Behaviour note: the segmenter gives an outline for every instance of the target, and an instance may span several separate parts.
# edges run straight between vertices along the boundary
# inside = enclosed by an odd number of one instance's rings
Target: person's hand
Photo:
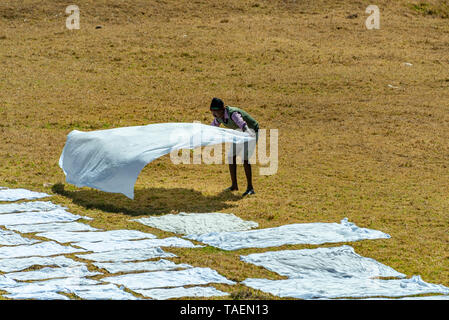
[[[254,130],[250,128],[246,125],[243,129],[243,132],[245,132],[249,134],[250,136],[255,138],[256,136],[256,134]]]

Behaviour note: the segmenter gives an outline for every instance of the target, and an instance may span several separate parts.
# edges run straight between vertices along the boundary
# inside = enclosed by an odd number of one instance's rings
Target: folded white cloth
[[[172,151],[182,149],[193,149],[197,147],[224,143],[228,142],[238,144],[254,140],[248,133],[197,123],[162,123],[143,126],[136,126],[86,132],[75,130],[69,133],[67,140],[59,160],[59,165],[63,170],[66,176],[66,181],[79,187],[87,186],[108,192],[121,193],[132,199],[134,198],[134,185],[141,170],[150,162]]]

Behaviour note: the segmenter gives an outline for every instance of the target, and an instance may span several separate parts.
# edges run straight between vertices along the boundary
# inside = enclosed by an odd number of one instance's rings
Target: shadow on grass
[[[88,209],[97,209],[109,212],[119,212],[133,216],[142,215],[155,215],[164,214],[172,212],[211,212],[234,207],[230,202],[234,202],[242,199],[242,196],[223,191],[215,196],[207,196],[193,189],[179,188],[149,188],[135,191],[134,201],[121,194],[108,193],[93,189],[73,191],[64,190],[64,184],[55,184],[52,188],[53,192],[71,199],[76,204]]]

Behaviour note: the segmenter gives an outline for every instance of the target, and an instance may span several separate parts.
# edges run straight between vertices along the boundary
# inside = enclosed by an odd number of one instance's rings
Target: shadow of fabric
[[[205,195],[200,192],[193,189],[181,188],[148,188],[140,190],[136,190],[134,200],[132,200],[121,194],[109,193],[93,189],[83,189],[75,191],[64,190],[64,184],[56,184],[52,187],[52,191],[58,194],[71,199],[76,204],[88,209],[97,209],[109,212],[118,212],[133,216],[142,215],[155,215],[166,214],[172,212],[213,212],[234,207],[232,203],[241,199],[242,197],[227,191],[223,191],[216,195],[211,196]]]

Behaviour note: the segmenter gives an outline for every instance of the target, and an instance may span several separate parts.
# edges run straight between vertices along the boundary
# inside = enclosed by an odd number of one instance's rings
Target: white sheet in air
[[[86,224],[78,222],[56,222],[54,223],[28,224],[22,225],[5,225],[5,228],[22,233],[31,233],[56,231],[95,231],[102,230],[90,226]]]
[[[56,209],[67,209],[67,208],[53,203],[50,201],[30,201],[32,202],[12,203],[4,204],[0,204],[0,214],[9,213],[25,212],[38,211],[48,211]]]
[[[244,256],[240,256],[242,261],[260,266],[284,276],[291,278],[323,278],[328,277],[345,278],[354,277],[361,278],[392,277],[403,278],[405,275],[373,259],[364,257],[357,254],[351,246],[344,245],[339,247],[296,250],[271,251],[263,253],[257,253]]]
[[[187,288],[183,287],[168,288],[156,289],[151,289],[135,290],[135,292],[139,293],[146,297],[149,297],[156,300],[163,300],[175,298],[188,297],[205,297],[226,296],[230,294],[216,289],[217,288],[212,287],[204,287],[196,286]]]
[[[116,273],[121,272],[128,273],[126,272],[145,271],[165,271],[170,270],[181,269],[192,268],[192,266],[187,264],[177,264],[168,260],[163,259],[156,261],[130,262],[122,263],[124,262],[99,263],[92,263],[97,267],[105,269],[110,273]]]
[[[193,234],[201,234],[214,232],[239,231],[249,230],[258,227],[258,223],[251,221],[246,221],[232,214],[218,213],[188,213],[182,212],[178,214],[168,214],[163,216],[134,219],[142,224],[173,233],[188,235]]]
[[[84,277],[97,275],[102,273],[97,272],[93,272],[89,271],[87,267],[83,265],[79,266],[69,267],[55,267],[57,268],[49,267],[45,267],[37,270],[16,272],[8,273],[4,275],[11,279],[23,281],[34,280],[42,280],[56,278],[80,277]]]
[[[312,278],[295,278],[283,280],[256,279],[250,278],[245,280],[241,283],[249,287],[270,293],[276,296],[304,299],[337,298],[342,297],[350,297],[354,298],[361,297],[374,297],[378,296],[395,297],[431,293],[449,294],[449,288],[439,285],[424,282],[419,276],[415,276],[410,279],[394,279],[390,280],[372,279],[351,277],[351,278],[326,277]]]
[[[271,228],[237,232],[218,232],[199,235],[188,235],[186,238],[199,241],[212,246],[225,250],[235,250],[245,248],[262,248],[280,246],[290,244],[318,244],[355,241],[367,239],[385,239],[391,237],[387,234],[376,230],[361,228],[350,222],[345,218],[339,223],[314,223],[292,224]]]
[[[0,201],[15,201],[19,200],[24,199],[30,200],[35,199],[47,197],[50,197],[51,195],[44,193],[32,191],[25,189],[20,188],[18,189],[11,189],[5,188],[7,189],[0,189]]]
[[[85,250],[68,246],[64,246],[52,241],[42,242],[34,244],[28,245],[23,245],[11,247],[0,247],[0,259],[11,258],[27,257],[36,256],[50,256],[54,255],[67,254],[77,252],[84,252]]]
[[[137,289],[145,289],[167,287],[177,287],[187,285],[201,285],[211,283],[220,283],[233,285],[235,282],[229,280],[217,273],[216,271],[209,268],[192,268],[178,271],[159,271],[140,273],[135,273],[109,277],[102,278],[101,281],[122,285],[132,290]]]
[[[201,146],[220,144],[226,142],[241,143],[255,139],[248,134],[234,130],[226,129],[198,123],[161,123],[141,126],[126,127],[86,132],[74,130],[69,133],[63,150],[59,160],[59,165],[63,170],[66,176],[66,181],[79,187],[87,186],[108,192],[121,193],[132,199],[134,198],[134,185],[141,170],[150,162],[174,150],[185,149],[191,149]]]
[[[72,244],[90,251],[97,252],[108,251],[112,251],[126,249],[143,249],[151,247],[171,247],[194,248],[202,246],[195,245],[191,242],[184,239],[179,238],[175,237],[169,237],[171,238],[155,239],[136,240],[120,241],[114,241],[92,242],[79,242]]]
[[[86,217],[75,215],[62,209],[57,209],[49,211],[25,212],[5,214],[0,214],[0,225],[7,225],[30,224],[35,224],[55,222],[69,222],[74,221],[80,219],[86,218]]]
[[[32,266],[53,266],[51,265],[62,267],[71,267],[83,265],[83,263],[74,260],[63,256],[57,256],[53,257],[32,257],[18,258],[0,259],[0,271],[5,272],[11,272],[20,271],[28,268]]]
[[[155,258],[167,258],[176,257],[176,255],[172,253],[164,252],[161,248],[155,247],[154,248],[132,249],[123,249],[111,251],[97,252],[88,254],[84,254],[76,255],[76,257],[88,260],[99,262],[119,262],[138,261],[147,260]]]
[[[153,239],[157,237],[153,234],[141,232],[136,230],[112,230],[108,231],[81,232],[63,231],[53,231],[41,233],[36,234],[36,236],[43,237],[54,240],[60,243],[64,243],[93,242],[124,241],[128,240],[145,239]]]
[[[14,232],[6,230],[0,229],[0,245],[12,246],[16,245],[29,244],[35,243],[40,241],[39,240],[33,239],[25,238],[18,234]]]

